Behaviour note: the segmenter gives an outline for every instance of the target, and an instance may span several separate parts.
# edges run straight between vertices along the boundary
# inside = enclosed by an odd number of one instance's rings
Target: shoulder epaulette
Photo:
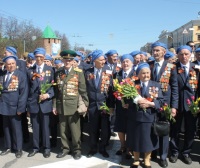
[[[82,69],[76,68],[74,68],[74,71],[81,72],[82,72]]]

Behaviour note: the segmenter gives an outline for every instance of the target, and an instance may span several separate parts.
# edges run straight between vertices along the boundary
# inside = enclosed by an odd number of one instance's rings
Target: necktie
[[[38,73],[41,74],[41,67],[39,65],[38,69]]]
[[[154,71],[154,78],[156,82],[158,79],[158,69],[159,63],[156,62],[155,64]]]
[[[96,89],[98,86],[100,77],[99,74],[99,70],[96,71],[96,76],[95,83]]]
[[[66,75],[70,74],[69,73],[69,70],[65,70]]]
[[[187,79],[187,67],[185,66],[183,66],[184,71],[185,79]]]
[[[126,79],[127,75],[126,71],[124,74],[124,79]]]
[[[7,87],[11,76],[11,73],[9,72],[8,71],[7,76],[5,83],[5,87]]]
[[[144,97],[146,89],[146,87],[145,83],[142,83],[141,96]]]

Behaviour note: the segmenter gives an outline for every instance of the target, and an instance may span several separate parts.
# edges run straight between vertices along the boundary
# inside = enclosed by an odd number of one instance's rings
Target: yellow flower
[[[195,100],[194,105],[198,105],[198,101],[196,101]]]

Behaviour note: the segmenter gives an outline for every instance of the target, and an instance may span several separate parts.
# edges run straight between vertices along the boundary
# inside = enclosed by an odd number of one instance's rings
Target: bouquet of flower
[[[171,113],[171,109],[169,105],[165,103],[163,107],[160,108],[161,114],[161,115],[167,119],[168,121],[172,121],[172,123],[175,123],[176,121],[174,117],[173,117]]]
[[[199,98],[195,100],[195,97],[193,96],[191,96],[191,100],[192,100],[191,102],[190,99],[188,99],[186,100],[187,104],[188,105],[190,110],[194,117],[198,116],[197,115],[200,111],[199,104],[200,98]]]
[[[111,114],[108,112],[110,111],[107,105],[106,106],[106,102],[105,104],[104,102],[102,106],[100,106],[100,110],[103,110],[103,113]]]
[[[49,84],[47,80],[46,82],[41,84],[40,87],[40,92],[41,94],[45,94],[51,86],[56,85],[56,82],[55,84],[53,80],[51,83],[50,82]],[[39,104],[41,102],[40,98],[39,100]]]
[[[135,78],[126,78],[128,79],[123,79],[119,84],[118,79],[114,79],[113,82],[115,92],[113,93],[115,97],[116,98],[122,102],[122,106],[124,106],[125,102],[124,104],[124,98],[131,99],[129,98],[136,99],[134,98],[141,96],[138,93],[138,89],[134,82],[135,80]]]

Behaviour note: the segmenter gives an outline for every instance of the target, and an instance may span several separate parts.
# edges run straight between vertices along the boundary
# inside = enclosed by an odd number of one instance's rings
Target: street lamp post
[[[25,47],[25,38],[24,37],[23,42],[24,54],[26,50]]]

